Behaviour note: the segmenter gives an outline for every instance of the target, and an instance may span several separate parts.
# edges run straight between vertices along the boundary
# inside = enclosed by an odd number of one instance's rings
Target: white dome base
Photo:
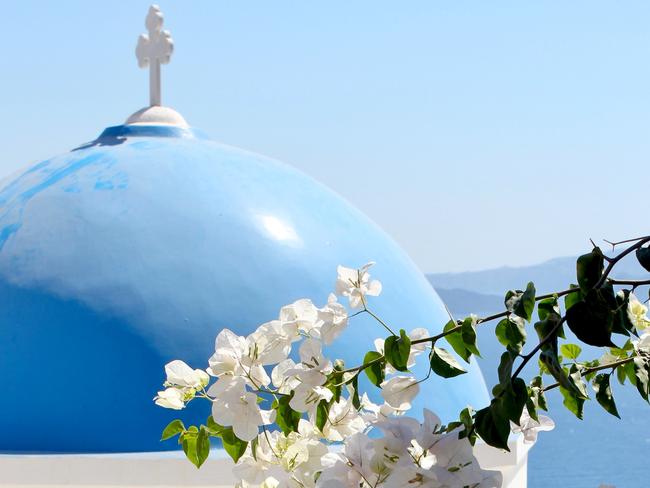
[[[182,116],[174,110],[168,107],[158,106],[149,106],[139,110],[130,116],[125,123],[127,125],[165,125],[186,128],[190,127]]]
[[[214,449],[204,466],[197,470],[180,451],[148,453],[124,454],[0,455],[0,485],[4,487],[27,488],[46,488],[99,486],[103,488],[122,487],[197,487],[232,488],[236,481],[232,474],[233,463],[222,449]],[[479,442],[474,448],[475,454],[482,468],[500,471],[503,475],[503,488],[527,488],[527,464],[530,445],[523,444],[523,440],[520,436],[509,441],[510,452],[501,451]]]

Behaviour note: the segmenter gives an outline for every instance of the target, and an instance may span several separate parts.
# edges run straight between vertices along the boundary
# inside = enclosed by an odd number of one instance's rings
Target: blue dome
[[[33,166],[0,187],[0,370],[4,372],[0,450],[14,452],[115,452],[148,451],[177,448],[174,442],[159,443],[160,431],[173,417],[203,423],[210,410],[205,402],[194,401],[186,411],[174,412],[154,406],[152,399],[164,379],[163,364],[180,357],[194,367],[206,367],[217,334],[224,326],[244,335],[263,322],[276,318],[280,307],[304,296],[323,306],[334,285],[337,264],[356,267],[372,260],[378,262],[371,272],[385,285],[381,297],[372,299],[371,308],[395,328],[439,330],[447,319],[441,300],[404,252],[376,225],[334,193],[293,168],[261,156],[210,141],[191,129],[157,126],[120,126],[107,129],[96,141]],[[415,410],[427,405],[449,421],[469,403],[480,406],[489,400],[479,368],[472,363],[467,374],[451,380],[434,379],[424,384]],[[386,334],[369,316],[353,317],[347,331],[329,348],[330,357],[342,357],[348,365],[357,365],[375,338]],[[424,375],[426,359],[422,359],[420,373]]]

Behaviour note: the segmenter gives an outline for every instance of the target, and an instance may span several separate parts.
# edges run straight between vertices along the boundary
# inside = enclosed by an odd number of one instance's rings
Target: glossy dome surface
[[[157,126],[121,126],[107,129],[95,142],[33,166],[13,180],[3,182],[0,191],[0,369],[3,373],[3,405],[0,420],[0,450],[48,452],[121,452],[177,448],[173,442],[159,443],[160,431],[173,417],[201,423],[209,413],[208,404],[196,402],[181,413],[155,407],[152,398],[164,379],[163,364],[178,357],[195,367],[206,367],[217,332],[225,326],[243,334],[276,317],[280,306],[306,296],[322,306],[334,285],[337,264],[355,267],[374,260],[373,276],[384,282],[383,295],[372,300],[372,308],[396,328],[428,327],[433,332],[446,323],[446,314],[438,296],[402,250],[373,223],[337,195],[289,166],[251,153],[209,141],[191,130]],[[488,400],[479,367],[472,365],[470,373],[448,381],[435,379],[424,384],[417,410],[425,404],[450,421],[468,402],[478,407]],[[357,316],[327,354],[344,358],[349,365],[357,364],[375,337],[386,335],[368,316]]]

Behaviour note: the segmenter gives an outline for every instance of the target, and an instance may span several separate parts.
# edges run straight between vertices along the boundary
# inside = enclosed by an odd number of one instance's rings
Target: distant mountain
[[[575,282],[575,267],[576,257],[560,257],[535,265],[520,267],[505,267],[473,272],[428,274],[427,277],[437,290],[447,289],[448,290],[459,289],[487,295],[497,295],[502,297],[508,289],[523,289],[529,281],[533,281],[539,293],[558,291]],[[641,268],[633,254],[616,265],[616,276],[632,279],[647,279],[647,273]]]

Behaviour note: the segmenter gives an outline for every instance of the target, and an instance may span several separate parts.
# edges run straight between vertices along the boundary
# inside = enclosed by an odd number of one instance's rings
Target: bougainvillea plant
[[[648,401],[650,377],[650,322],[645,304],[634,295],[639,286],[650,284],[650,280],[634,280],[612,277],[616,264],[633,252],[641,266],[650,273],[650,236],[611,243],[611,256],[595,247],[576,261],[576,283],[560,291],[537,296],[534,284],[505,293],[503,311],[487,317],[473,316],[440,324],[433,335],[426,329],[396,330],[371,311],[368,298],[380,296],[382,285],[370,277],[371,262],[357,269],[340,266],[334,292],[320,308],[306,298],[281,308],[278,318],[262,324],[249,336],[240,336],[225,328],[219,333],[207,369],[193,369],[180,359],[167,363],[165,387],[153,400],[162,407],[180,410],[196,399],[208,400],[212,412],[203,426],[186,426],[176,419],[163,430],[163,441],[177,436],[188,459],[199,468],[209,456],[211,438],[218,438],[235,463],[233,470],[241,487],[395,488],[402,487],[494,488],[502,485],[501,474],[481,469],[471,449],[478,437],[495,448],[507,449],[510,433],[522,433],[525,442],[535,442],[538,432],[554,428],[552,420],[538,412],[547,410],[546,391],[559,389],[567,409],[582,419],[584,402],[590,398],[589,383],[596,401],[610,414],[619,416],[610,385],[613,376],[622,384],[631,384]],[[407,414],[422,382],[434,374],[448,379],[466,373],[462,363],[478,354],[476,328],[494,324],[495,336],[504,347],[490,403],[459,411],[458,420],[445,425],[427,408],[414,418]],[[323,356],[323,345],[330,345],[358,314],[369,314],[387,336],[376,340],[354,367]],[[602,348],[601,358],[581,360],[581,346],[566,341],[563,327],[567,326],[581,343]],[[359,388],[359,375],[365,375],[380,392],[383,404],[373,403]],[[410,370],[419,360],[428,362],[429,374],[419,379]],[[536,359],[538,372],[528,383],[521,377],[524,367]]]

